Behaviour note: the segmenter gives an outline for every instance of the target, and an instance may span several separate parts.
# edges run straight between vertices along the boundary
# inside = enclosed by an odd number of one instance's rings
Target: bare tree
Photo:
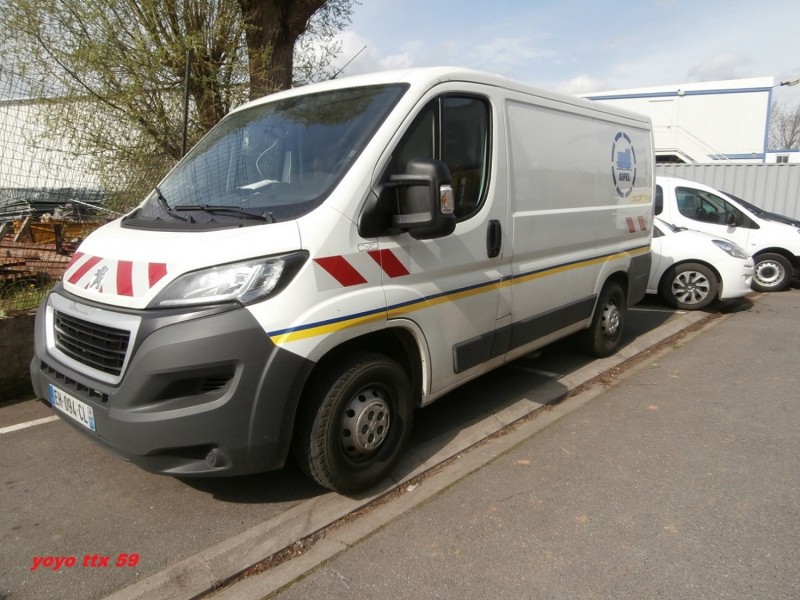
[[[781,106],[777,102],[773,102],[770,111],[770,120],[769,143],[770,149],[779,150],[788,150],[800,148],[800,104],[790,107]]]

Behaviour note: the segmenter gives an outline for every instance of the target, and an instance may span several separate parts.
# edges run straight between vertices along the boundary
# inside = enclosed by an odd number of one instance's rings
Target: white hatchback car
[[[754,261],[741,247],[730,241],[708,234],[676,227],[655,217],[652,245],[652,261],[647,292],[659,295],[666,304],[682,309],[691,310],[702,309],[715,300],[742,297],[752,292],[751,285],[754,269]]]

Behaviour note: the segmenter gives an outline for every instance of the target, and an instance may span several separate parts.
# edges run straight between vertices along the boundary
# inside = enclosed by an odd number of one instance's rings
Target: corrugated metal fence
[[[768,211],[800,219],[800,163],[780,164],[759,164],[722,163],[718,164],[658,164],[656,170],[658,175],[677,177],[700,182],[744,199]]]

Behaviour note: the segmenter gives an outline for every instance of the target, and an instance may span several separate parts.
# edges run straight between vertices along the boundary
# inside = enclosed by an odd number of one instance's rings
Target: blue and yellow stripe
[[[649,252],[651,246],[643,245],[626,251],[611,253],[518,274],[431,295],[402,303],[307,324],[269,332],[268,334],[274,344],[279,345],[321,335],[326,335],[337,331],[399,316],[441,304],[457,301],[461,299],[550,276],[603,263],[615,259],[636,256]]]

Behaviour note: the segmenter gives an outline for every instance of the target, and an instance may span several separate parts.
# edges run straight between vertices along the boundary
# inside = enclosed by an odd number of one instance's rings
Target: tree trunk
[[[250,98],[254,99],[274,92],[291,88],[294,47],[296,41],[305,31],[309,20],[318,9],[324,5],[326,0],[239,0],[245,22],[248,51],[250,83]]]

